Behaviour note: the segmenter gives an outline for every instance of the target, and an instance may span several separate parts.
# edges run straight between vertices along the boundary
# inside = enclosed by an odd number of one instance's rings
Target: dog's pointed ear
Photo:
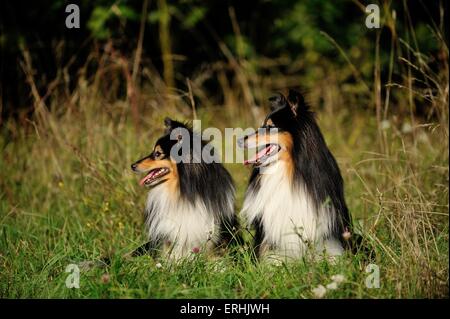
[[[297,116],[298,112],[302,110],[306,110],[307,108],[304,98],[302,94],[296,90],[290,89],[289,91],[288,98],[288,102],[291,109],[293,113]]]
[[[279,93],[278,94],[274,96],[269,98],[271,112],[277,109],[285,107],[287,103],[287,101],[283,94]]]
[[[172,128],[173,120],[168,117],[165,117],[164,122],[165,127],[168,131],[169,130]]]

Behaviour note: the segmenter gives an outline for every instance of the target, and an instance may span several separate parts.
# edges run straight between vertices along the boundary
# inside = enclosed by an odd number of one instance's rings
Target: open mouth
[[[244,165],[253,164],[257,166],[263,165],[264,164],[268,164],[274,160],[274,156],[279,152],[281,148],[280,145],[276,144],[267,144],[263,146],[262,146],[255,155],[251,158],[244,161]],[[268,160],[271,159],[270,161]]]
[[[162,167],[164,168],[158,168],[150,170],[144,178],[140,180],[139,184],[142,186],[150,186],[154,184],[158,181],[164,176],[168,174],[171,171],[167,168]]]

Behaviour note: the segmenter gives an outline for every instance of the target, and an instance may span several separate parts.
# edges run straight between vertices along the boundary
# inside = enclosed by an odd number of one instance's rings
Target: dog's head
[[[144,178],[140,180],[140,185],[150,187],[158,185],[177,177],[177,164],[171,153],[176,145],[180,143],[185,136],[183,132],[189,132],[189,128],[182,123],[166,118],[164,122],[166,130],[164,135],[157,140],[151,153],[147,156],[137,161],[131,165],[131,169],[136,172],[146,174]]]
[[[298,130],[298,120],[304,112],[308,111],[302,95],[298,92],[294,90],[290,90],[287,97],[282,94],[280,94],[269,99],[271,106],[271,111],[266,117],[261,127],[253,134],[245,136],[238,141],[239,146],[248,149],[257,149],[255,156],[245,161],[245,164],[253,164],[258,167],[262,167],[267,166],[279,160],[286,160],[293,147],[293,137]]]

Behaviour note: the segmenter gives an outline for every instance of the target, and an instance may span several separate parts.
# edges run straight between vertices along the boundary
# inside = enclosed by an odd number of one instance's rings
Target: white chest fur
[[[314,205],[313,200],[304,187],[293,188],[286,172],[287,168],[283,161],[279,161],[264,170],[261,175],[259,190],[247,193],[243,206],[242,213],[249,223],[259,219],[262,224],[264,232],[263,244],[268,245],[276,255],[298,258],[304,254],[308,246],[313,246],[317,249],[326,249],[330,255],[337,255],[341,253],[343,247],[335,240],[328,240],[324,243],[323,239],[328,234],[333,223],[334,213],[324,205]]]
[[[175,194],[171,194],[167,191],[163,189],[164,185],[160,185],[150,191],[147,198],[146,210],[147,216],[146,223],[148,231],[148,236],[150,240],[164,239],[166,243],[170,243],[170,257],[176,259],[189,256],[194,249],[205,249],[217,241],[217,230],[218,226],[213,217],[207,210],[204,204],[198,201],[195,205],[187,201],[179,199]]]

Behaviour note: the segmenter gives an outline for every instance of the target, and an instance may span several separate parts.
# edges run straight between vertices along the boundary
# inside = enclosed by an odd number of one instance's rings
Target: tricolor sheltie
[[[211,252],[214,248],[227,243],[231,240],[237,227],[237,223],[234,210],[234,188],[231,176],[223,166],[217,161],[205,161],[201,153],[207,143],[201,141],[199,150],[195,148],[194,139],[201,137],[185,124],[166,118],[164,122],[166,127],[165,135],[158,139],[150,155],[136,162],[131,166],[133,171],[146,174],[139,183],[149,189],[145,210],[146,221],[149,243],[145,245],[145,249],[161,251],[165,256],[176,260],[201,251]],[[181,154],[184,148],[188,153]]]
[[[255,156],[245,162],[254,165],[241,214],[256,228],[255,239],[256,252],[260,259],[274,257],[278,259],[301,258],[310,247],[315,252],[324,253],[329,256],[340,255],[347,246],[351,221],[344,197],[343,181],[336,161],[327,146],[312,113],[309,109],[300,93],[290,90],[288,97],[281,95],[271,98],[271,112],[267,115],[261,128],[254,134],[246,136],[238,141],[241,147],[258,149]]]

